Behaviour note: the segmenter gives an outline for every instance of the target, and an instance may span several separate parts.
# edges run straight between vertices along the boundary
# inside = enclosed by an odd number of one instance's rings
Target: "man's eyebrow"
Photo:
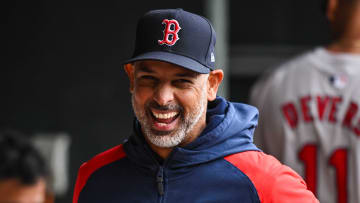
[[[137,67],[136,68],[136,72],[140,72],[139,71],[148,73],[152,73],[155,72],[142,63],[139,63]]]
[[[198,77],[199,73],[194,72],[190,71],[192,72],[177,73],[176,76],[181,77],[195,78]]]

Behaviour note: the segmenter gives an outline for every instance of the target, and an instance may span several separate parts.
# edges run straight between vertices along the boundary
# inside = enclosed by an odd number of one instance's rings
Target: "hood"
[[[175,147],[171,154],[165,162],[170,168],[176,168],[199,164],[211,161],[232,154],[244,151],[255,150],[259,150],[253,143],[253,133],[257,125],[258,115],[258,110],[254,107],[249,105],[238,103],[232,103],[227,101],[221,97],[217,97],[214,101],[209,102],[207,112],[207,125],[206,127],[198,138],[189,144],[183,147]],[[127,155],[131,160],[145,167],[149,167],[158,157],[150,148],[141,134],[139,121],[135,120],[134,129],[134,133],[124,145],[124,148]]]

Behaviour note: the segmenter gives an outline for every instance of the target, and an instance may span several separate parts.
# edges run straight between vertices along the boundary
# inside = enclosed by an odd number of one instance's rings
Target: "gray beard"
[[[205,90],[201,98],[199,99],[199,103],[193,112],[190,112],[186,117],[183,115],[179,115],[181,120],[178,129],[177,129],[169,134],[164,134],[156,133],[151,129],[151,125],[148,119],[144,110],[138,109],[136,107],[134,99],[134,96],[132,96],[132,104],[135,114],[141,125],[144,134],[152,144],[162,148],[169,148],[177,146],[183,142],[187,137],[189,133],[194,127],[198,122],[204,112],[207,105],[206,92]]]

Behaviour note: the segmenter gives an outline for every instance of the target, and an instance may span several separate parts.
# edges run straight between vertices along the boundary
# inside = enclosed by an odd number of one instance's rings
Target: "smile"
[[[179,112],[160,112],[153,110],[151,112],[153,119],[153,127],[155,130],[162,131],[169,131],[173,130],[176,126],[179,114]]]
[[[158,113],[152,112],[153,116],[158,119],[169,119],[175,117],[178,113],[178,112],[162,113]]]

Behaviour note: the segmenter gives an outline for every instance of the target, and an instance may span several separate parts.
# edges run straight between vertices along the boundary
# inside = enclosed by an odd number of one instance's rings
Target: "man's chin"
[[[153,144],[154,145],[163,148],[170,148],[174,147],[178,145],[182,142],[185,137],[185,134],[180,133],[176,133],[173,131],[158,131],[153,129],[145,135],[147,140]]]
[[[151,132],[152,136],[172,136],[170,135],[174,132],[172,131],[161,131],[153,129],[151,129]]]

